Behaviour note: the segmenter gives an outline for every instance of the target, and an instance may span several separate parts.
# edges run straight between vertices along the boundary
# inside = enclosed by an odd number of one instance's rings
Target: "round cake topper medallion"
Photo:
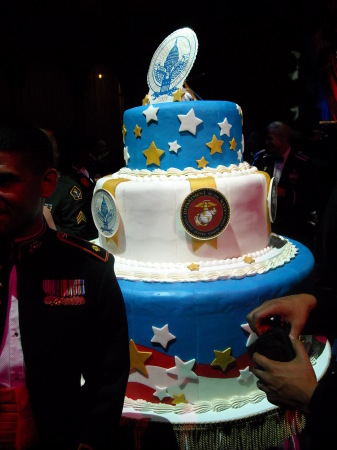
[[[205,240],[213,239],[221,234],[227,226],[230,218],[230,209],[229,204],[225,196],[220,192],[212,188],[201,188],[191,192],[185,199],[182,205],[180,213],[181,221],[187,233],[196,239]]]
[[[165,39],[158,48],[152,58],[148,72],[147,78],[149,89],[149,95],[153,102],[172,101],[173,93],[182,87],[194,63],[198,48],[198,42],[196,34],[189,28],[183,28],[174,32]]]
[[[104,189],[98,189],[93,195],[91,208],[94,222],[97,228],[102,235],[109,238],[115,235],[118,229],[119,225],[119,215],[116,203],[114,198],[110,192]]]

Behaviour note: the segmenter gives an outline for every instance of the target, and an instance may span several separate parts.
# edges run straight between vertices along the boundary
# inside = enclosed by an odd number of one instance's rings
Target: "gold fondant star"
[[[230,148],[231,150],[235,151],[236,149],[237,144],[234,137],[233,138],[230,142],[229,140]]]
[[[209,163],[209,162],[205,160],[204,155],[200,160],[196,160],[198,164],[198,168],[205,168]]]
[[[149,104],[150,101],[149,96],[150,95],[146,94],[142,101],[142,104],[143,106]]]
[[[179,88],[178,90],[173,93],[173,101],[178,101],[180,102],[182,98],[182,97],[184,94],[184,92]]]
[[[214,350],[215,358],[211,364],[211,366],[219,366],[222,370],[224,373],[229,364],[235,361],[235,358],[232,357],[230,353],[231,353],[231,348],[227,348],[226,350],[222,351]]]
[[[143,153],[147,159],[146,164],[146,165],[155,164],[160,167],[160,157],[166,152],[164,151],[156,148],[154,141],[153,140],[149,148],[149,149],[143,151]]]
[[[251,264],[255,262],[254,258],[251,256],[246,255],[243,259],[244,262],[248,264]]]
[[[145,362],[152,354],[152,352],[139,352],[133,340],[131,338],[129,346],[130,358],[130,370],[135,369],[137,370],[146,376],[148,376],[148,374],[147,370],[145,366]]]
[[[140,127],[136,124],[136,125],[133,131],[135,135],[136,138],[141,137],[142,128]]]
[[[122,131],[123,138],[123,142],[124,142],[127,131],[125,125],[126,124],[123,124]]]
[[[186,399],[185,400],[185,396],[182,392],[181,394],[173,394],[174,398],[172,402],[172,404],[176,404],[175,405],[183,403],[188,403]]]
[[[188,266],[186,267],[191,271],[199,271],[199,266],[200,268],[199,264],[198,264],[193,263]]]
[[[224,141],[222,140],[217,139],[215,135],[214,134],[212,140],[205,145],[211,149],[211,153],[209,154],[213,155],[215,153],[222,153],[222,151],[221,147]]]

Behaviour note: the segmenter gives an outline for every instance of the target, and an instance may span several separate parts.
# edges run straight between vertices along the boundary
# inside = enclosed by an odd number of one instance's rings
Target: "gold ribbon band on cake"
[[[217,187],[214,178],[210,176],[206,177],[200,178],[189,178],[189,180],[191,188],[191,192],[196,190],[199,189],[207,187],[210,188],[217,189]],[[202,240],[194,238],[192,238],[193,252],[197,251],[202,245],[206,243],[216,249],[217,249],[217,238],[206,240]]]
[[[109,179],[103,183],[102,188],[106,190],[115,198],[115,192],[117,185],[123,182],[127,182],[131,180],[128,179],[120,178],[116,179]],[[119,246],[119,237],[120,225],[116,232],[112,237],[108,238],[106,238],[107,243],[112,240],[118,248]]]

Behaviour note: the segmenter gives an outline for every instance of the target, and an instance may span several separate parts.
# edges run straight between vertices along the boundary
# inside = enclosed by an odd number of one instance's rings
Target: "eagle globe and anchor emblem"
[[[228,225],[230,216],[230,206],[225,196],[220,192],[212,188],[202,188],[192,191],[185,199],[181,207],[180,215],[182,224],[186,232],[194,238],[204,240],[212,239],[220,235]]]
[[[109,192],[104,189],[100,189],[95,192],[93,197],[92,204],[92,213],[95,224],[97,228],[103,236],[108,237],[108,238],[114,236],[118,229],[119,225],[119,215],[115,200],[113,196]]]

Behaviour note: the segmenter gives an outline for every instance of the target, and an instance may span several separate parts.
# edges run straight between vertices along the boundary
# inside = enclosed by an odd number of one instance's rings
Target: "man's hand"
[[[252,330],[260,336],[271,326],[268,323],[268,319],[273,316],[279,316],[282,320],[290,325],[290,336],[296,339],[300,334],[305,324],[312,309],[316,307],[316,301],[315,297],[309,294],[300,294],[296,295],[292,295],[271,300],[265,302],[260,306],[251,311],[247,316],[247,320]]]
[[[279,362],[273,361],[265,357],[258,353],[254,353],[252,360],[257,365],[251,370],[259,380],[257,383],[258,388],[265,392],[269,402],[276,405],[300,410],[303,412],[308,412],[309,402],[318,383],[308,355],[304,346],[298,339],[292,340],[296,356],[291,362]]]

